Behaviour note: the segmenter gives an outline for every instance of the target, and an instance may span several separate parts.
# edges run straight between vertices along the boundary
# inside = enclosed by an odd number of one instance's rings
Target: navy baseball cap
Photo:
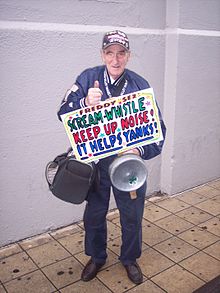
[[[122,46],[123,47],[127,50],[129,50],[129,41],[127,35],[123,32],[119,30],[115,30],[106,33],[103,38],[102,49],[105,49],[111,45],[117,44]]]

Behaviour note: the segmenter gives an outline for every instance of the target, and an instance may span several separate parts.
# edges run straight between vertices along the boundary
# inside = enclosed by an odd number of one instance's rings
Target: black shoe
[[[81,275],[81,279],[86,282],[91,280],[96,277],[97,274],[100,269],[104,264],[94,263],[91,258],[84,268]]]
[[[129,278],[133,283],[137,284],[141,284],[143,281],[143,275],[141,270],[138,264],[136,262],[128,265],[124,265],[125,268],[127,272],[127,274]]]

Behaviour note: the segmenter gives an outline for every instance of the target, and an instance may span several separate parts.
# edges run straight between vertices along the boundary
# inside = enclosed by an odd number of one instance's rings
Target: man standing
[[[93,106],[109,98],[131,93],[137,91],[151,87],[146,80],[134,72],[125,68],[130,58],[130,50],[128,37],[123,31],[115,30],[105,34],[103,39],[102,46],[101,55],[104,65],[87,69],[78,76],[75,83],[67,92],[61,104],[58,116],[74,110],[88,106]],[[83,281],[90,281],[96,276],[101,267],[105,264],[107,256],[106,250],[107,242],[107,227],[106,216],[108,211],[109,205],[111,183],[108,172],[109,166],[116,156],[112,155],[99,161],[97,165],[100,173],[100,177],[99,190],[91,190],[88,196],[87,203],[84,214],[85,240],[85,253],[91,257],[84,269],[81,276]],[[137,195],[136,199],[131,199],[129,192],[124,192],[117,190],[113,185],[113,192],[117,207],[119,210],[122,235],[122,245],[119,259],[126,270],[130,280],[136,284],[142,283],[143,277],[141,270],[136,260],[141,256],[142,234],[142,221],[146,190],[146,182],[136,191]],[[140,156],[146,160],[153,158],[161,153],[163,142],[159,142],[141,147],[135,148],[129,151]],[[165,126],[163,122],[159,111],[162,130],[165,138]]]

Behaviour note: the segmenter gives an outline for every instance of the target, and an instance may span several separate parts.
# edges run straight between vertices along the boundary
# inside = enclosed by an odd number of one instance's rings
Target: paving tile
[[[145,207],[144,212],[144,218],[149,221],[152,222],[154,222],[167,216],[171,214],[171,213],[164,209],[157,206],[158,205],[153,204],[149,205],[151,206]]]
[[[2,285],[0,285],[0,293],[7,293]]]
[[[49,266],[43,268],[42,270],[48,278],[58,289],[68,285],[81,279],[81,274],[83,267],[74,257],[70,257],[66,259],[55,263]]]
[[[188,257],[197,252],[198,252],[198,249],[197,249],[184,241],[176,237],[171,238],[153,247],[157,250],[175,262],[178,262]]]
[[[3,283],[12,279],[20,276],[33,271],[37,269],[37,267],[30,258],[25,252],[21,252],[21,253],[16,254],[3,259],[0,262],[0,279],[2,283]]]
[[[152,246],[165,240],[169,238],[173,235],[163,229],[151,223],[142,228],[143,234],[143,239],[144,243],[148,244],[148,245]]]
[[[83,221],[79,221],[81,222],[77,223],[79,227],[83,230],[84,230],[84,222]]]
[[[53,239],[47,232],[46,234],[42,234],[35,237],[34,237],[27,239],[24,240],[19,242],[19,245],[25,250],[39,246],[43,244],[45,244],[51,241],[53,241]]]
[[[208,247],[203,250],[203,251],[212,256],[218,259],[219,261],[220,259],[220,241],[217,242]]]
[[[220,195],[218,195],[214,197],[213,196],[212,200],[217,202],[220,203]]]
[[[108,213],[106,219],[107,217],[107,220],[111,221],[116,218],[119,218],[119,210],[118,209],[114,209],[116,210],[111,211]]]
[[[119,227],[121,227],[120,221],[120,217],[119,217],[112,219],[112,221],[111,222]]]
[[[162,200],[156,203],[158,206],[167,210],[170,212],[175,213],[179,211],[183,210],[188,207],[190,205],[182,201],[175,197],[169,197],[169,198]]]
[[[173,262],[163,255],[154,249],[153,248],[149,248],[142,252],[141,258],[139,259],[139,263],[143,273],[147,278],[150,278],[155,275],[168,268],[173,265],[174,265],[174,262]]]
[[[185,260],[179,263],[182,266],[186,269],[193,273],[200,278],[206,282],[210,281],[216,277],[220,274],[220,262],[214,258],[201,251]]]
[[[213,217],[213,218],[205,222],[198,226],[201,227],[203,229],[204,229],[220,237],[220,218],[216,217]]]
[[[142,227],[144,227],[150,224],[153,224],[147,220],[143,218],[142,221]]]
[[[109,288],[112,292],[119,293],[123,292],[135,286],[135,284],[130,281],[127,276],[126,270],[125,269],[120,262],[119,264],[116,264],[99,272],[97,276],[98,279]]]
[[[122,243],[121,241],[121,237],[119,237],[108,241],[107,245],[109,249],[119,256],[120,255],[121,243]]]
[[[84,231],[80,231],[82,232],[78,232],[72,235],[67,236],[57,240],[60,243],[72,254],[78,253],[83,251],[84,249]]]
[[[148,198],[146,202],[145,200],[146,203],[145,206],[148,206],[152,203],[157,203],[155,202],[159,201],[167,195],[160,193],[156,193],[156,194],[151,196],[151,194]]]
[[[188,222],[183,219],[182,219],[175,215],[171,215],[167,217],[156,222],[155,224],[171,233],[175,235],[180,233],[186,230],[191,228],[193,225],[193,224]]]
[[[179,266],[177,265],[176,265],[162,272],[158,275],[152,278],[153,283],[154,282],[162,288],[167,292],[172,293],[187,293],[192,292],[203,285],[205,283],[204,282],[189,272],[188,272]]]
[[[108,293],[113,292],[118,293],[123,292],[136,293],[160,293],[164,292],[187,293],[191,292],[202,286],[204,282],[208,282],[220,274],[220,181],[219,179],[169,198],[155,196],[146,200],[142,225],[143,231],[142,254],[139,263],[145,276],[144,283],[138,286],[132,283],[128,278],[125,270],[118,259],[121,246],[121,232],[119,212],[117,208],[107,214],[108,236],[108,260],[95,279],[89,282],[82,282],[80,279],[82,268],[90,258],[84,254],[84,225],[82,221],[49,233],[45,233],[7,246],[0,249],[0,281],[0,293],[47,292],[78,293],[97,292]],[[41,267],[41,272],[37,266]]]
[[[220,189],[220,180],[218,179],[219,180],[215,180],[208,183],[206,184],[208,185],[215,188]]]
[[[66,236],[74,234],[77,232],[83,231],[81,230],[83,229],[76,224],[73,225],[71,225],[57,230],[50,233],[51,236],[56,239],[59,239]]]
[[[202,286],[192,293],[219,293],[220,285],[220,274],[219,276],[213,279]]]
[[[111,291],[103,285],[100,281],[95,278],[96,279],[90,280],[92,281],[86,282],[80,281],[75,283],[60,290],[61,293],[86,293],[90,292],[91,293],[96,293],[100,292],[101,293],[111,293]]]
[[[207,185],[203,185],[205,186],[200,186],[191,190],[194,192],[205,196],[208,198],[211,198],[215,196],[220,194],[220,190]]]
[[[147,207],[151,205],[155,200],[158,200],[158,197],[154,196],[153,196],[151,197],[150,197],[146,199],[145,200],[145,207]]]
[[[107,252],[108,258],[107,256],[106,264],[101,268],[103,269],[108,267],[115,263],[119,262],[118,257],[118,255],[117,255],[108,249],[107,248]],[[84,267],[88,261],[89,261],[90,257],[86,255],[85,254],[83,251],[82,253],[76,254],[74,256],[79,262],[83,264]]]
[[[32,273],[22,276],[11,281],[5,284],[6,289],[8,293],[16,293],[20,292],[31,293],[39,293],[37,292],[43,293],[54,292],[57,290],[56,289],[50,282],[43,274],[43,273],[38,270]]]
[[[218,237],[208,232],[207,230],[203,229],[200,227],[195,226],[195,227],[192,228],[178,235],[178,237],[184,240],[194,246],[200,249],[203,249],[208,246],[218,241]]]
[[[160,288],[155,284],[149,280],[148,280],[143,283],[126,292],[131,293],[145,293],[143,292],[150,293],[164,293],[165,291]]]
[[[108,221],[107,222],[107,228],[108,234],[107,239],[108,241],[116,238],[121,235],[121,228],[114,224]]]
[[[0,260],[4,258],[20,252],[22,252],[22,250],[18,244],[12,244],[7,246],[6,246],[0,249]]]
[[[205,200],[208,200],[206,199],[208,198],[203,195],[196,193],[192,191],[188,191],[184,192],[178,195],[178,199],[179,199],[189,204],[196,204]]]
[[[220,203],[216,202],[212,200],[209,199],[205,201],[195,205],[196,207],[201,209],[215,216],[219,215],[220,213]]]
[[[50,241],[50,242],[40,246],[27,250],[27,252],[30,256],[35,262],[39,267],[43,267],[68,257],[70,254],[56,241]]]
[[[213,217],[213,216],[209,214],[202,210],[192,206],[184,210],[177,213],[176,215],[196,225],[197,225]]]

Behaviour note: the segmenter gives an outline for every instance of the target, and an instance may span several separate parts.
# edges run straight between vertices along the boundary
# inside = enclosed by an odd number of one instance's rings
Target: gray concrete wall
[[[168,134],[162,158],[161,179],[161,189],[168,194],[179,192],[206,182],[220,176],[220,171],[220,58],[220,1],[206,1],[202,0],[186,1],[174,1],[167,1],[166,55],[165,60],[164,116],[166,120],[168,129]]]
[[[219,84],[220,78],[219,67],[219,0],[214,1],[134,0],[126,1],[116,0],[82,1],[78,0],[68,1],[0,0],[0,55],[1,117],[0,125],[1,137],[0,146],[2,157],[0,171],[0,246],[8,243],[69,224],[82,218],[84,205],[76,206],[59,201],[49,193],[44,177],[45,164],[67,148],[69,144],[62,125],[57,119],[56,112],[59,104],[66,90],[74,81],[76,77],[84,68],[101,64],[99,49],[104,32],[111,29],[120,28],[127,32],[131,41],[132,57],[129,67],[144,76],[154,88],[168,128],[167,139],[162,156],[147,162],[149,173],[148,194],[161,190],[170,194],[183,190],[220,176],[220,171],[218,162],[220,145],[219,138]],[[111,208],[115,205],[112,199]]]

